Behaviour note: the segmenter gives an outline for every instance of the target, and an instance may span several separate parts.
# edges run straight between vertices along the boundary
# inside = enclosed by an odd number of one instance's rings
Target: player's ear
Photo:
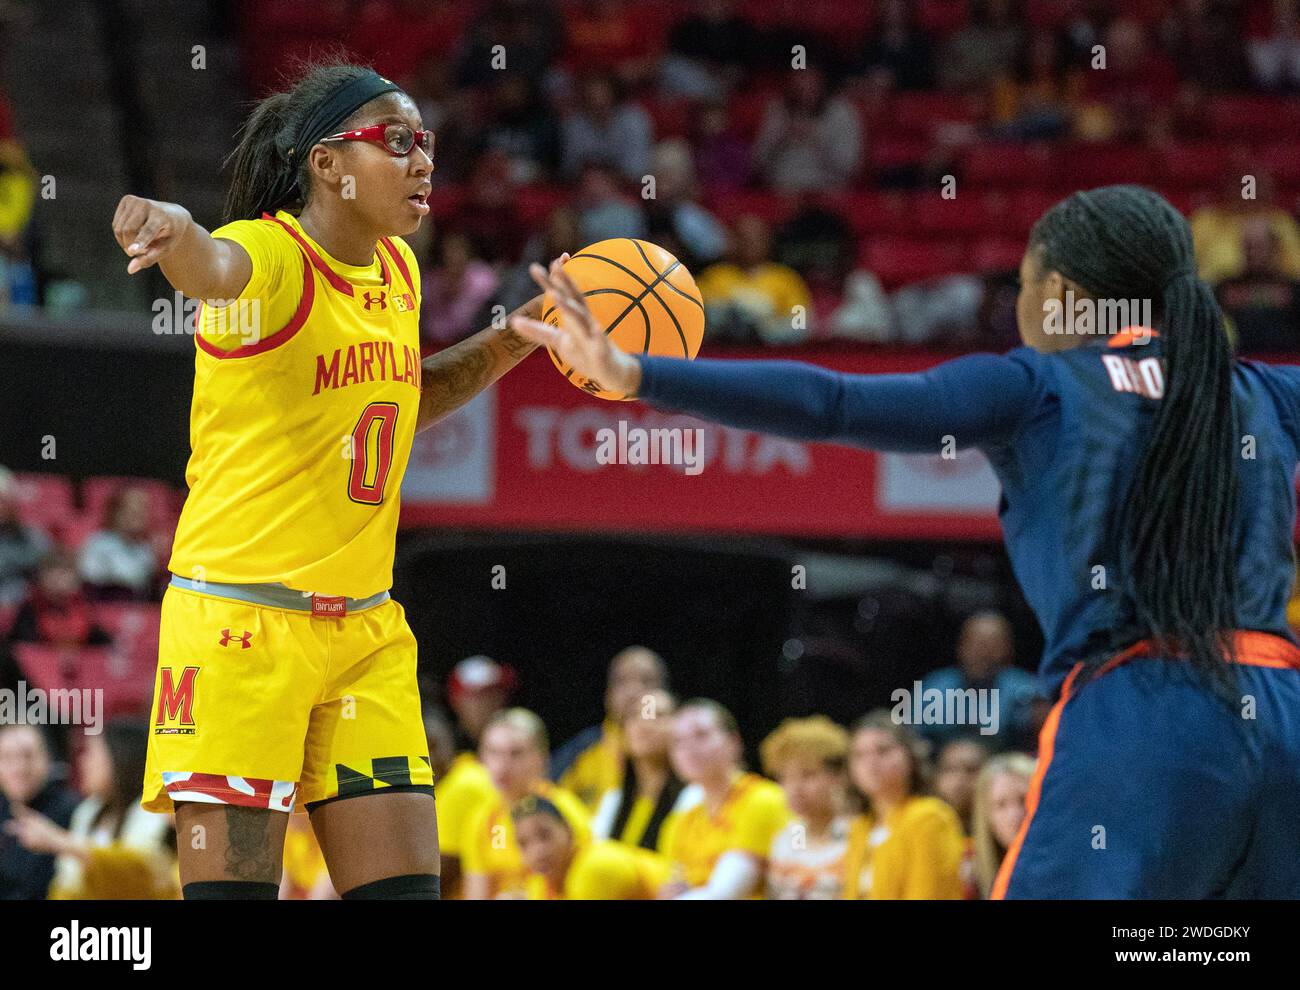
[[[337,185],[341,182],[343,171],[341,157],[338,149],[332,146],[324,144],[316,144],[309,153],[309,166],[315,180],[332,186]]]

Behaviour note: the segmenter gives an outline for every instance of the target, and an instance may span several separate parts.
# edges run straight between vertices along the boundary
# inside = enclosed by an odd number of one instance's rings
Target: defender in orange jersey
[[[403,240],[427,214],[435,142],[409,96],[367,67],[331,63],[310,68],[292,89],[269,96],[252,112],[234,154],[226,224],[209,235],[180,205],[124,196],[112,223],[133,274],[157,263],[175,290],[198,300],[188,497],[178,526],[162,612],[159,659],[143,803],[149,810],[175,810],[182,837],[202,826],[206,842],[178,844],[186,898],[275,898],[279,881],[287,815],[299,801],[306,805],[336,888],[344,898],[437,898],[439,862],[430,766],[416,683],[416,644],[400,605],[389,597],[401,483],[414,433],[473,398],[534,348],[508,329],[489,329],[420,362],[418,322],[421,287],[416,259]],[[520,310],[538,316],[540,295]]]

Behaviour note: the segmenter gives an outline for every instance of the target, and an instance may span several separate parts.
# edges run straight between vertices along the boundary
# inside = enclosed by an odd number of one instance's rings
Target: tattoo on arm
[[[275,882],[277,857],[273,854],[270,827],[273,812],[228,805],[225,810],[227,831],[226,866],[227,873],[234,879],[259,882]]]
[[[427,358],[422,367],[422,388],[417,425],[417,431],[435,422],[466,403],[494,382],[536,347],[507,327],[501,330],[489,329]]]

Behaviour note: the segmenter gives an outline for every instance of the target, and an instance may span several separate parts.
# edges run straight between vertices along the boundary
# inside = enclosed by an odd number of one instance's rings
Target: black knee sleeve
[[[266,882],[231,881],[204,881],[184,884],[182,893],[185,900],[277,900],[279,893],[277,884]]]
[[[341,894],[343,900],[440,900],[440,876],[430,874],[410,874],[385,878],[361,885]]]

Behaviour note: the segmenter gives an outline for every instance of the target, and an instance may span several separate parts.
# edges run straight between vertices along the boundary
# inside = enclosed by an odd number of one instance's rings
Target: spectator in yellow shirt
[[[923,795],[927,783],[926,744],[905,726],[894,723],[888,711],[880,710],[865,717],[852,730],[849,757],[849,776],[868,808],[853,820],[846,853],[844,898],[849,899],[913,900],[920,899],[963,899],[964,893],[960,872],[966,844],[956,812],[940,799]]]
[[[625,750],[623,780],[619,786],[606,791],[599,804],[592,823],[593,833],[597,838],[610,838],[629,845],[660,851],[673,819],[699,800],[699,788],[686,786],[673,770],[669,754],[673,717],[676,711],[676,700],[666,691],[656,690],[631,699],[626,703],[620,723]]]
[[[673,721],[672,762],[680,778],[701,788],[701,802],[683,813],[670,825],[663,847],[675,867],[672,881],[661,891],[660,897],[727,900],[761,896],[767,858],[774,839],[791,817],[783,792],[776,783],[742,769],[742,741],[733,715],[717,702],[698,698],[683,705]]]
[[[565,816],[554,803],[544,798],[530,795],[514,805],[512,815],[516,835],[523,859],[528,869],[527,896],[533,900],[655,900],[658,889],[669,878],[670,866],[666,858],[650,851],[607,840],[583,840],[575,835]]]
[[[1300,223],[1284,209],[1274,204],[1273,179],[1265,172],[1252,172],[1253,190],[1243,184],[1243,176],[1236,170],[1226,178],[1223,194],[1217,202],[1202,207],[1193,212],[1190,221],[1199,276],[1212,285],[1242,274],[1246,268],[1245,233],[1247,225],[1252,220],[1265,222],[1276,239],[1278,271],[1289,279],[1300,280]]]
[[[568,741],[556,751],[551,762],[551,778],[576,795],[594,813],[606,792],[622,785],[624,762],[622,738],[619,724],[620,716],[630,702],[667,685],[666,665],[660,655],[645,646],[629,646],[614,656],[609,665],[605,698],[605,720],[602,725],[590,727]]]
[[[493,798],[497,792],[488,773],[473,751],[456,754],[452,725],[442,710],[433,706],[425,706],[424,723],[435,782],[437,828],[439,833],[441,868],[440,878],[442,899],[460,899],[462,886],[461,843],[466,822],[475,809]]]
[[[288,817],[283,854],[283,867],[279,898],[283,900],[332,900],[339,898],[332,884],[324,857],[305,809],[296,808]]]
[[[697,283],[705,307],[707,332],[710,339],[741,343],[790,344],[806,339],[810,330],[811,295],[805,282],[794,269],[771,260],[771,235],[767,224],[755,215],[743,215],[736,222],[732,231],[731,260],[709,266],[698,276]]]
[[[1035,767],[1034,759],[1022,753],[1008,753],[993,757],[982,769],[975,787],[973,831],[975,881],[981,898],[987,899],[995,881],[997,873],[1026,815],[1026,798]]]
[[[574,795],[550,783],[544,776],[549,748],[544,724],[533,712],[520,708],[512,708],[494,715],[483,731],[479,754],[496,790],[492,798],[479,804],[469,815],[459,842],[465,899],[518,898],[525,896],[527,871],[515,836],[509,808],[528,795],[544,798],[557,807],[566,819],[577,841],[585,843],[590,835],[589,819],[585,807]]]

